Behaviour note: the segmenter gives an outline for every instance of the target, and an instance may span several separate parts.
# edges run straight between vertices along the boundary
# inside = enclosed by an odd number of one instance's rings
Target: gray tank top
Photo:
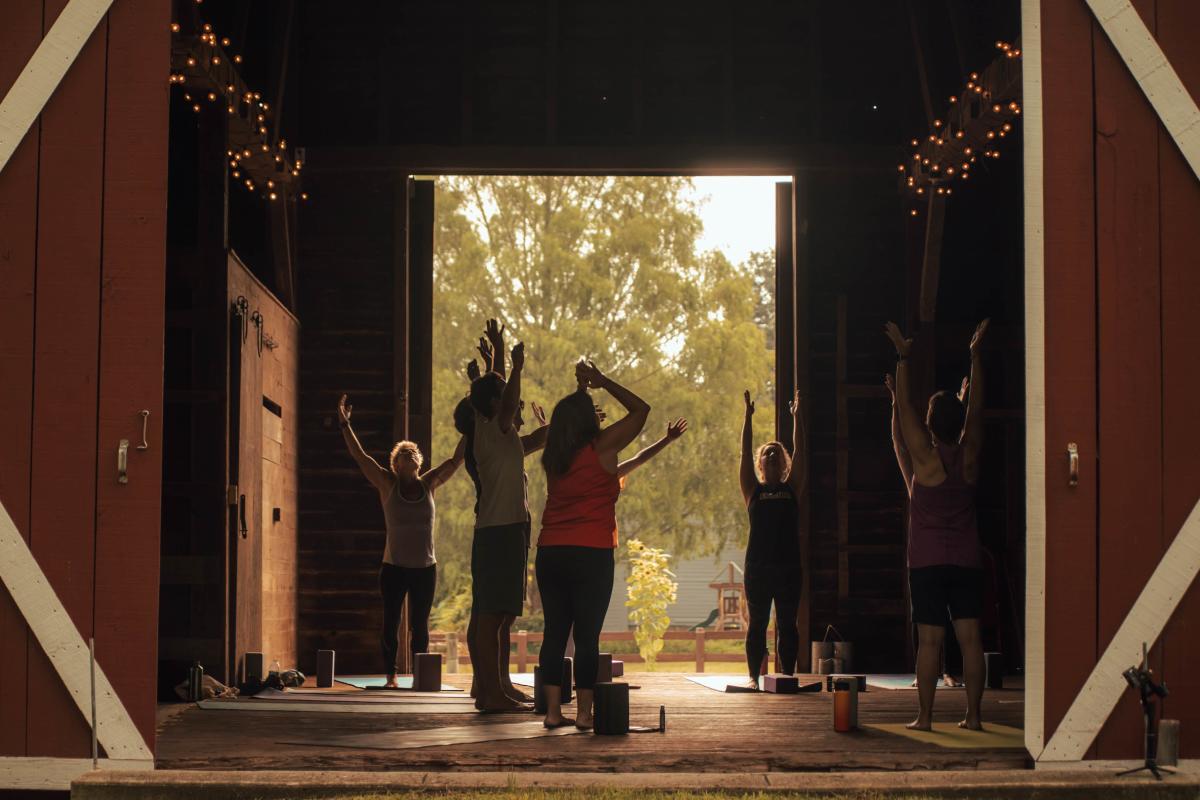
[[[407,500],[399,490],[399,481],[395,481],[383,504],[387,534],[383,562],[405,568],[426,568],[436,563],[433,538],[435,523],[435,505],[433,497],[426,485],[421,481],[422,495],[418,500]]]

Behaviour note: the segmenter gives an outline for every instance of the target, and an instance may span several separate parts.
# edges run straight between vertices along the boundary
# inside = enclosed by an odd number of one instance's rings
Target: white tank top
[[[383,504],[387,534],[383,562],[405,568],[426,568],[436,563],[433,538],[436,513],[434,499],[425,483],[421,481],[422,495],[418,500],[407,500],[400,491],[398,479],[393,485]]]

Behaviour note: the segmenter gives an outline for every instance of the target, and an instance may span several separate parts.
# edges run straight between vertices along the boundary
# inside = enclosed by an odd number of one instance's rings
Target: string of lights
[[[230,55],[227,50],[233,43],[228,37],[220,37],[209,23],[195,23],[196,30],[188,30],[184,23],[172,21],[172,70],[168,80],[172,87],[178,88],[195,113],[199,114],[207,104],[223,104],[228,118],[228,145],[226,153],[231,177],[246,189],[272,202],[281,199],[308,200],[308,193],[299,190],[302,162],[281,138],[273,142],[270,134],[271,108],[259,92],[251,90],[243,79],[238,68],[244,62],[241,54]]]
[[[918,201],[926,199],[928,192],[943,196],[952,194],[955,182],[969,180],[978,169],[979,159],[985,164],[1001,157],[1000,145],[1012,131],[1021,113],[1020,94],[1021,78],[1019,46],[997,40],[996,47],[1001,55],[981,73],[971,72],[961,93],[949,97],[949,107],[943,117],[934,120],[930,130],[924,137],[913,138],[909,143],[912,150],[908,160],[898,165],[901,190],[914,202],[909,212],[912,217],[919,216]]]

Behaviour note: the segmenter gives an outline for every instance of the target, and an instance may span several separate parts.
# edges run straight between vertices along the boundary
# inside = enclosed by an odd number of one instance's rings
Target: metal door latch
[[[1079,452],[1077,443],[1070,442],[1067,447],[1069,465],[1069,487],[1076,487],[1079,482]]]
[[[148,424],[148,419],[151,413],[148,409],[143,409],[138,413],[141,415],[143,424],[142,437],[141,443],[137,445],[137,450],[147,450],[149,446],[147,438]]]
[[[121,439],[119,442],[117,463],[118,475],[118,483],[123,484],[128,484],[127,466],[129,443],[129,439]]]

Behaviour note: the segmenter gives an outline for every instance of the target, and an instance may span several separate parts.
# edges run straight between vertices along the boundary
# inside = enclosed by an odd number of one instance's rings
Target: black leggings
[[[750,617],[746,640],[746,656],[749,673],[752,678],[759,678],[762,662],[767,653],[766,632],[769,624],[772,602],[775,606],[776,624],[779,641],[779,657],[783,674],[793,674],[799,651],[799,631],[796,623],[802,586],[802,571],[799,566],[746,564],[744,582]]]
[[[563,662],[568,637],[574,625],[574,676],[577,687],[582,690],[593,690],[596,681],[599,659],[599,638],[612,593],[614,578],[614,549],[574,546],[546,546],[537,548],[535,570],[544,611],[545,631],[539,661],[543,685],[562,686]]]
[[[386,674],[390,677],[395,676],[398,645],[398,631],[405,595],[409,597],[409,610],[410,650],[414,654],[427,652],[429,642],[429,617],[433,602],[436,585],[436,564],[421,568],[408,568],[383,563],[380,572],[380,587],[384,608],[383,625],[381,635],[381,646]]]

